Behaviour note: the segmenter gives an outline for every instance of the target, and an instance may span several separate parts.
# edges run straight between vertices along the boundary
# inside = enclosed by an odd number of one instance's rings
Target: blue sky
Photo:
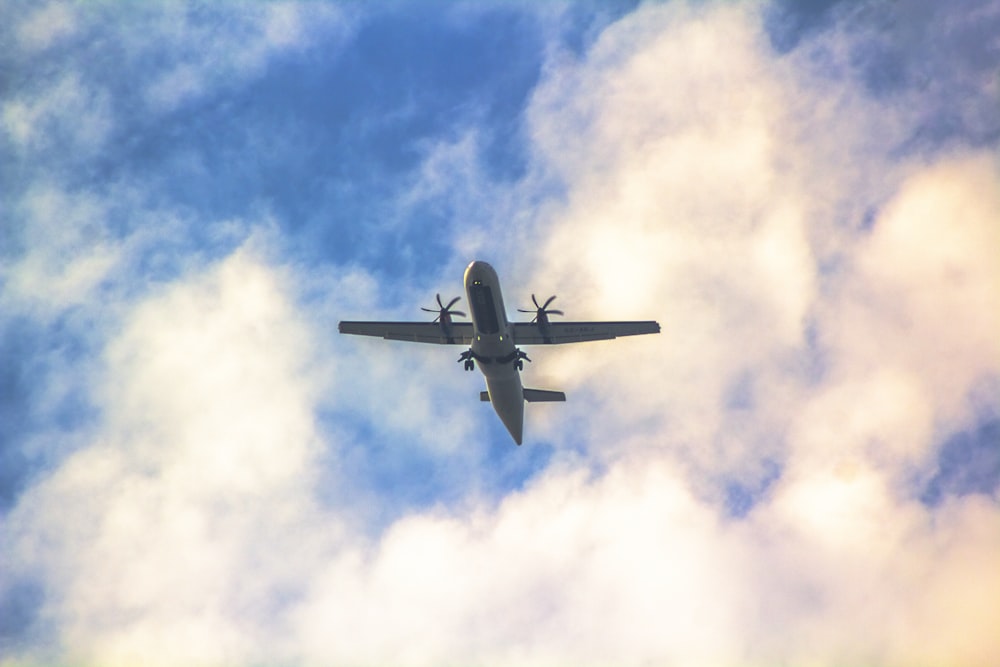
[[[717,664],[996,664],[1000,549],[1000,162],[1000,7],[994,2],[627,3],[0,2],[0,482],[0,664]],[[528,406],[525,445],[517,449],[489,407],[477,401],[483,380],[455,363],[459,350],[338,337],[338,319],[421,319],[420,307],[461,293],[461,272],[471,259],[490,260],[502,278],[509,312],[551,293],[571,318],[658,319],[661,336],[530,351],[525,384],[567,391],[567,404]]]

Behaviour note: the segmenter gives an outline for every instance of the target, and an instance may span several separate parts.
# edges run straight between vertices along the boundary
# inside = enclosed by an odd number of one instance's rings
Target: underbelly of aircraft
[[[524,395],[520,377],[516,370],[510,369],[508,372],[494,376],[486,375],[486,382],[490,400],[497,414],[517,444],[521,444],[522,436],[524,408]]]

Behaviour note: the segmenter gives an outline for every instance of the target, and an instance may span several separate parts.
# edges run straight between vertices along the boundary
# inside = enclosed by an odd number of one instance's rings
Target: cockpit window
[[[500,329],[491,289],[476,280],[470,288],[471,304],[476,325],[481,334],[497,334]]]

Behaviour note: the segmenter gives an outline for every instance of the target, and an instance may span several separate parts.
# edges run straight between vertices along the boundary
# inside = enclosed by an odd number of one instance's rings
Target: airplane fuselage
[[[521,355],[515,345],[513,326],[508,320],[497,273],[487,262],[473,261],[467,268],[464,275],[464,282],[474,331],[471,346],[471,357],[466,363],[476,362],[485,379],[490,401],[499,417],[515,441],[520,444],[522,440],[524,409],[524,393],[519,371]]]

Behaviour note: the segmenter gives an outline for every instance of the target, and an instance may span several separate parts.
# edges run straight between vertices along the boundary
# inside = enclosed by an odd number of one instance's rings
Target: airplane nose
[[[468,285],[472,281],[486,282],[488,281],[492,282],[491,278],[496,275],[494,270],[491,265],[484,261],[476,260],[470,263],[465,271],[464,282]]]

